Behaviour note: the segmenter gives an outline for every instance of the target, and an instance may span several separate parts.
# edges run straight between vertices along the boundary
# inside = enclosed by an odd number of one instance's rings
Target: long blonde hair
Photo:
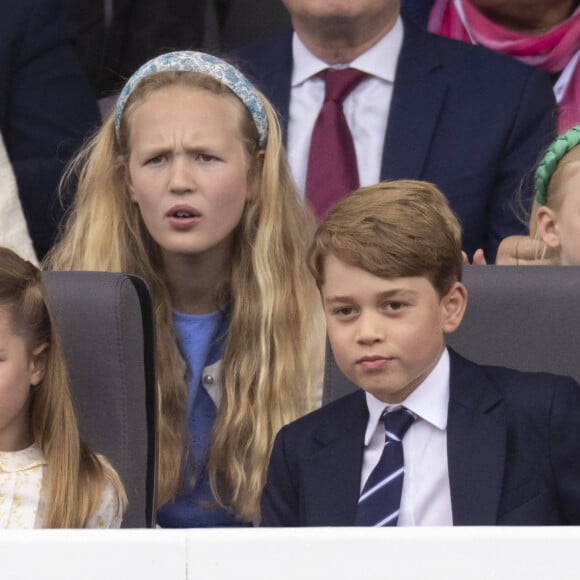
[[[54,324],[47,295],[37,268],[8,249],[0,247],[0,304],[9,314],[13,331],[25,338],[29,353],[47,343],[45,374],[40,384],[34,388],[31,397],[31,430],[34,441],[47,460],[45,487],[47,511],[43,526],[50,528],[69,528],[84,527],[99,505],[104,485],[107,480],[113,485],[121,505],[117,506],[117,511],[123,511],[126,498],[124,489],[117,475],[99,460],[96,456],[80,439],[76,418],[70,396],[69,379],[59,337]]]
[[[249,170],[258,193],[248,204],[236,233],[230,272],[226,273],[220,296],[231,304],[231,320],[223,358],[222,383],[224,388],[214,428],[209,457],[210,484],[218,502],[246,522],[259,517],[259,500],[274,436],[281,426],[315,407],[323,369],[324,325],[317,290],[306,268],[306,252],[314,227],[311,215],[299,199],[288,171],[277,115],[262,94],[269,125],[268,144],[260,156],[256,127],[247,109],[237,100],[243,114],[241,133],[251,165]],[[142,276],[150,286],[156,321],[156,360],[159,390],[159,448],[158,506],[170,501],[180,489],[183,461],[187,447],[185,366],[178,350],[172,318],[172,306],[158,247],[146,230],[137,207],[129,199],[122,171],[129,155],[129,120],[131,113],[152,92],[177,84],[238,100],[230,90],[212,77],[197,72],[158,72],[144,78],[134,90],[122,114],[119,142],[115,139],[113,117],[109,118],[72,164],[68,175],[78,175],[78,191],[62,237],[47,259],[53,269],[87,269],[128,272]]]

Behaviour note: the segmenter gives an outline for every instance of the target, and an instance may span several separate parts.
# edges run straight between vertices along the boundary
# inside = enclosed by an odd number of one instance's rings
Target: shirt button
[[[213,385],[215,381],[213,376],[208,374],[203,377],[203,380],[204,384],[209,386]]]

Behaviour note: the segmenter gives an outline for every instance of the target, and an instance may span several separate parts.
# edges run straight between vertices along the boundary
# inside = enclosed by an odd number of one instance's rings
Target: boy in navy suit
[[[434,525],[539,525],[580,524],[580,387],[573,379],[542,373],[524,373],[503,368],[482,366],[469,362],[445,346],[445,335],[459,327],[466,307],[468,293],[462,283],[461,227],[442,193],[430,183],[410,180],[387,182],[358,190],[335,206],[318,230],[310,252],[310,267],[320,289],[330,342],[338,366],[361,390],[329,404],[283,428],[275,441],[262,500],[262,526]],[[398,429],[399,416],[406,416],[406,431]]]

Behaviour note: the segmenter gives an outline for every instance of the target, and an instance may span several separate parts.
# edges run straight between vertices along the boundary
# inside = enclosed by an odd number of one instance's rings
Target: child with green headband
[[[536,239],[541,238],[545,245],[546,253],[555,256],[560,265],[580,265],[580,124],[562,134],[550,147],[537,168],[535,177],[536,197],[530,221],[530,237]]]
[[[48,266],[57,269],[121,271],[139,275],[149,283],[155,312],[155,338],[159,401],[158,524],[163,527],[199,527],[249,524],[259,519],[259,498],[274,437],[281,426],[311,409],[317,401],[323,370],[324,324],[315,285],[307,273],[306,252],[314,221],[295,191],[288,169],[276,114],[262,94],[233,66],[209,54],[185,51],[164,54],[143,65],[125,84],[112,114],[72,166],[79,176],[74,208],[61,239],[49,257]]]
[[[572,127],[562,134],[549,146],[535,171],[535,190],[536,194],[529,221],[529,236],[511,236],[503,240],[499,247],[496,263],[500,265],[532,265],[537,264],[580,265],[580,185],[580,124]],[[474,263],[479,264],[486,263],[480,254]]]

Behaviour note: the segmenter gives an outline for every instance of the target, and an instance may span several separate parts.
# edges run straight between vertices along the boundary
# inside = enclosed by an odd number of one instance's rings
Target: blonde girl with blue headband
[[[68,374],[57,330],[54,324],[47,295],[38,268],[23,259],[11,250],[0,247],[0,528],[107,528],[120,526],[126,501],[125,492],[117,474],[105,458],[95,454],[81,441],[70,395]]]
[[[307,271],[305,255],[313,230],[313,220],[296,193],[288,170],[277,116],[267,101],[236,68],[217,58],[197,51],[165,54],[145,64],[129,79],[110,118],[80,154],[68,173],[79,178],[76,199],[60,240],[47,261],[53,269],[122,271],[140,275],[148,282],[154,304],[156,324],[156,362],[159,390],[159,429],[158,524],[164,527],[223,526],[258,522],[259,502],[274,436],[281,426],[312,409],[317,402],[323,367],[324,327],[317,291]]]

